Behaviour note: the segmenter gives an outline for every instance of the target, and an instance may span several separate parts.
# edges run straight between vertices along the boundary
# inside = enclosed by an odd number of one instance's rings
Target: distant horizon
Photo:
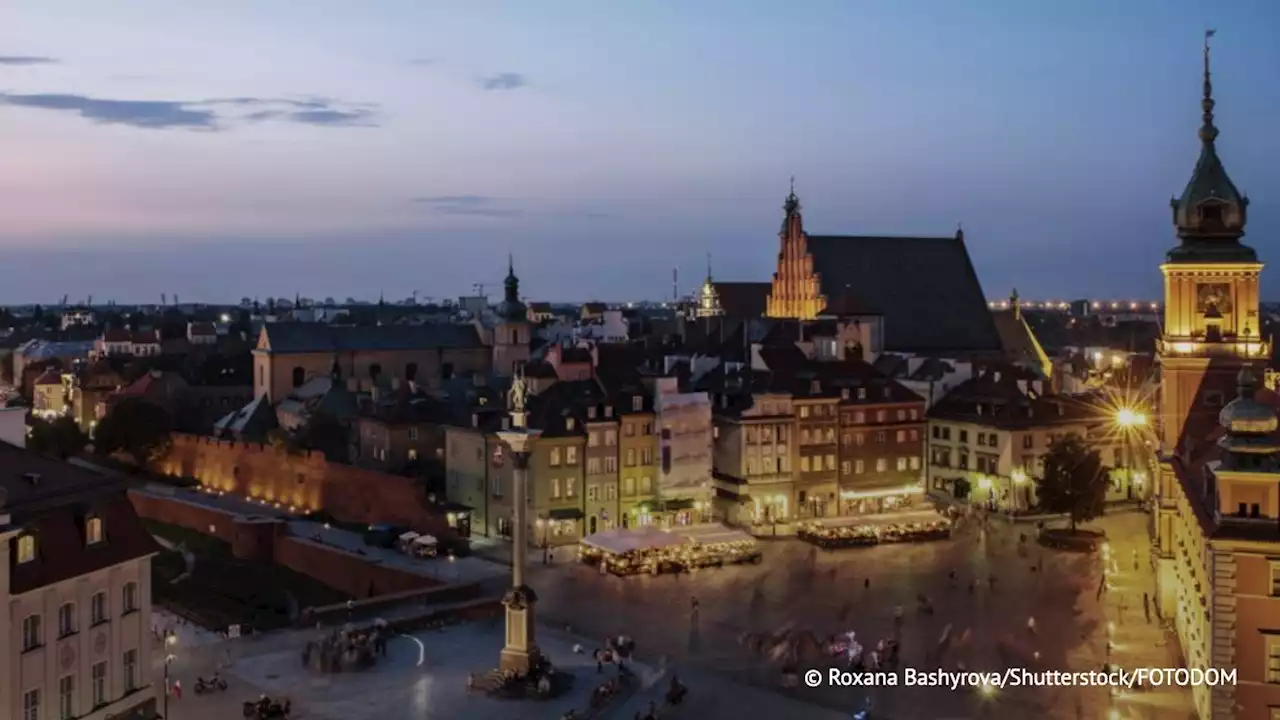
[[[1197,160],[1204,30],[1214,26],[1213,75],[1220,153],[1235,184],[1252,195],[1247,241],[1267,260],[1280,233],[1280,88],[1269,69],[1280,66],[1280,11],[1272,0],[1243,0],[1206,9],[1202,0],[1029,4],[1012,0],[918,0],[908,4],[811,0],[800,13],[784,5],[721,0],[630,3],[474,4],[388,0],[376,9],[335,4],[307,9],[237,0],[208,5],[142,0],[125,5],[56,0],[18,1],[0,26],[0,136],[9,140],[0,173],[0,303],[77,296],[148,298],[175,291],[193,301],[281,293],[453,297],[502,279],[511,252],[528,297],[668,297],[672,266],[680,268],[682,295],[697,291],[710,253],[715,278],[766,281],[774,270],[782,202],[792,175],[812,233],[950,236],[960,224],[982,287],[995,299],[1017,287],[1033,296],[1157,297],[1162,287],[1158,266],[1175,239],[1167,199],[1181,193]],[[1280,272],[1263,274],[1263,291],[1280,294]]]

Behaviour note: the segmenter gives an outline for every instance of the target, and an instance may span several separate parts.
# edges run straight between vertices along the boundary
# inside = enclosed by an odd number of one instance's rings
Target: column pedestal
[[[536,593],[528,585],[509,589],[503,601],[505,612],[505,626],[506,630],[504,646],[500,655],[499,669],[504,672],[511,672],[517,675],[524,675],[537,665],[541,657],[535,642],[535,621],[534,606],[536,602]]]

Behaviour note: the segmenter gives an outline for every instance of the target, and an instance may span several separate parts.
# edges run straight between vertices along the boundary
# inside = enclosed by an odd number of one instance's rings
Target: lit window
[[[565,460],[567,465],[577,465],[577,458],[576,447],[567,447],[565,450]]]
[[[33,534],[24,534],[18,538],[18,544],[17,563],[24,563],[30,562],[36,560],[36,540]]]
[[[557,478],[552,478],[551,483],[551,499],[558,499],[560,496],[560,480]]]
[[[86,543],[91,545],[102,542],[102,519],[96,516],[91,516],[86,519]]]
[[[887,459],[883,458],[878,458],[876,461],[876,472],[883,472],[887,470]]]
[[[566,498],[572,498],[575,496],[576,488],[576,478],[567,478],[565,481],[565,494]]]
[[[1280,562],[1274,562],[1270,565],[1271,581],[1271,596],[1280,596]]]
[[[560,456],[560,448],[550,448],[549,461],[549,466],[559,466],[561,461]]]
[[[1280,684],[1280,639],[1273,636],[1267,638],[1267,682],[1273,684]]]

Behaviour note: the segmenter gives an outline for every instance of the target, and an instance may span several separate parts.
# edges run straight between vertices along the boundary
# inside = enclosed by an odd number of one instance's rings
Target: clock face
[[[1215,308],[1221,313],[1231,312],[1231,299],[1229,285],[1221,283],[1200,284],[1197,289],[1197,303],[1199,312],[1205,312],[1211,307]]]

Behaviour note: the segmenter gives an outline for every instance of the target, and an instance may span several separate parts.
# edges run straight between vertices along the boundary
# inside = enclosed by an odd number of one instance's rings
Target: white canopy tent
[[[635,529],[623,529],[619,528],[596,533],[583,539],[582,544],[613,554],[621,554],[638,550],[655,549],[683,544],[684,539],[652,527],[644,527]]]
[[[721,525],[699,525],[682,528],[673,529],[671,533],[679,536],[686,540],[706,545],[737,542],[754,541],[754,537],[743,531]]]
[[[419,534],[413,531],[408,531],[401,534],[398,538],[399,541],[403,543],[408,543],[418,538]]]

